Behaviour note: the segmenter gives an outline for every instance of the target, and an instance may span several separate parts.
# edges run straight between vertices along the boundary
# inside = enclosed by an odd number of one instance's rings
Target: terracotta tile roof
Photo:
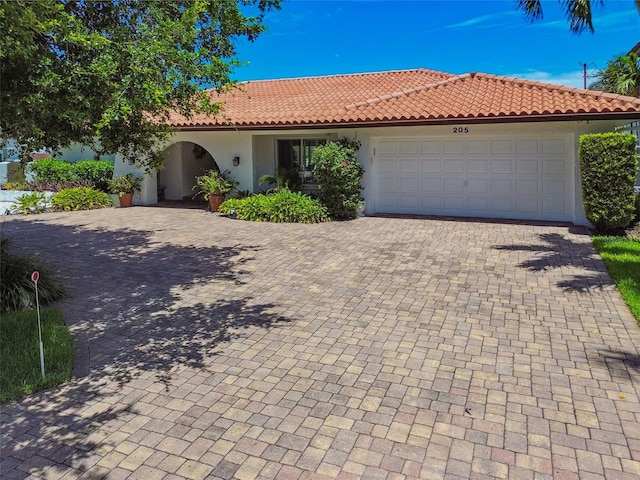
[[[517,121],[553,116],[557,118],[620,114],[640,115],[640,99],[631,97],[512,78],[478,73],[455,75],[424,69],[402,71],[246,82],[227,93],[216,96],[223,104],[223,111],[216,117],[197,115],[189,119],[174,114],[169,121],[177,128],[241,128],[311,126],[330,125],[453,122],[463,119],[479,121],[500,119]]]

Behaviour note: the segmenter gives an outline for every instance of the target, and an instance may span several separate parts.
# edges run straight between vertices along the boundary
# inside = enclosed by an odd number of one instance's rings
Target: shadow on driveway
[[[536,255],[532,258],[522,262],[517,266],[532,272],[539,272],[566,267],[579,267],[592,273],[581,275],[574,274],[571,278],[558,281],[557,285],[565,291],[583,292],[591,289],[614,285],[605,265],[594,251],[594,248],[590,242],[576,242],[558,233],[547,233],[536,235],[543,243],[538,242],[527,244],[502,245],[493,247],[498,250],[530,252]]]
[[[191,367],[206,369],[210,359],[219,353],[225,343],[242,336],[249,329],[270,329],[290,320],[274,312],[272,304],[255,302],[250,292],[240,295],[229,293],[242,291],[245,264],[252,261],[253,246],[227,247],[185,245],[150,240],[158,231],[97,228],[85,225],[64,225],[35,220],[28,223],[6,223],[3,232],[26,250],[39,252],[43,261],[52,265],[69,291],[69,297],[55,305],[63,311],[71,327],[78,352],[75,371],[84,374],[60,390],[53,389],[33,395],[16,404],[3,406],[1,418],[3,439],[0,457],[7,472],[16,458],[46,464],[45,458],[55,457],[59,461],[75,467],[90,468],[98,458],[92,451],[100,442],[89,434],[114,418],[126,422],[136,415],[127,407],[135,400],[131,382],[161,383],[167,392],[180,386],[172,385],[173,373]],[[106,394],[121,401],[106,403],[100,400]],[[69,437],[78,437],[75,448],[70,447]],[[4,444],[13,438],[16,443]]]

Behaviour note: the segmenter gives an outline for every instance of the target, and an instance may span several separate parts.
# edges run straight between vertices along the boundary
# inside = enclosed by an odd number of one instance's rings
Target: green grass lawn
[[[623,298],[629,306],[632,313],[636,318],[640,325],[640,240],[627,237],[615,237],[597,236],[592,239],[594,245],[605,263]]]
[[[62,314],[55,309],[41,309],[42,337],[45,362],[45,379],[41,376],[37,317],[36,310],[27,310],[0,316],[0,402],[6,402],[37,391],[69,381],[72,371],[74,354],[72,337],[63,320]]]

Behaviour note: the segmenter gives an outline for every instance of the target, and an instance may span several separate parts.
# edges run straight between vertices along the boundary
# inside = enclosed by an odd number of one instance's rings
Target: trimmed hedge
[[[51,200],[52,208],[57,211],[71,211],[86,210],[104,208],[112,206],[111,197],[107,194],[98,190],[87,187],[79,187],[63,190],[54,194]]]
[[[318,198],[327,208],[329,215],[335,220],[347,220],[356,218],[358,207],[361,201],[360,196],[362,189],[361,180],[365,171],[357,160],[357,153],[361,145],[360,141],[344,138],[337,141],[333,141],[317,147],[313,150],[311,162],[314,166],[314,174],[319,186]]]
[[[27,167],[28,172],[34,174],[34,182],[51,183],[63,183],[77,181],[78,177],[72,163],[57,159],[44,159],[42,160],[34,161],[28,164]]]
[[[112,162],[108,161],[103,161],[85,160],[75,163],[57,159],[46,159],[32,162],[28,166],[29,171],[34,174],[34,183],[49,184],[71,184],[75,182],[81,182],[106,193],[108,192],[108,183],[111,179],[113,175],[114,166]]]
[[[599,232],[603,232],[628,226],[633,221],[635,206],[635,193],[634,189],[638,163],[636,151],[637,138],[633,134],[617,133],[604,133],[583,135],[579,138],[579,152],[584,210],[587,218]]]
[[[74,164],[75,171],[81,181],[82,180],[87,181],[96,189],[103,192],[108,193],[109,183],[113,176],[114,166],[112,162],[108,161],[101,161],[88,160],[84,161],[81,161]]]
[[[329,220],[326,208],[318,201],[304,194],[292,191],[287,188],[283,188],[269,195],[259,194],[240,199],[229,199],[222,203],[218,210],[221,214],[244,220],[272,222],[279,223],[285,222],[294,223],[317,223]]]

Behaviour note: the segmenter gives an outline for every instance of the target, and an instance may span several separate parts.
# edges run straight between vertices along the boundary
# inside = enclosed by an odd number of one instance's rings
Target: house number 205
[[[465,134],[469,133],[469,128],[467,127],[453,127],[453,133],[456,134]]]

